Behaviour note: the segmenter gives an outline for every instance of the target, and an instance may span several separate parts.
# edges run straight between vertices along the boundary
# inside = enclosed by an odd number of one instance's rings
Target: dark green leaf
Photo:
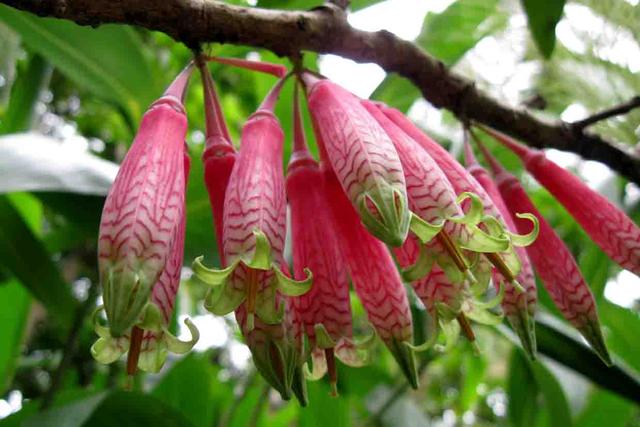
[[[640,340],[638,340],[638,332],[640,329],[640,315],[636,312],[617,305],[603,299],[599,306],[599,312],[602,322],[605,326],[607,340],[607,344],[612,351],[637,372],[640,372]]]
[[[118,166],[111,162],[101,159],[96,156],[70,148],[66,148],[53,138],[36,134],[12,134],[0,137],[0,192],[31,191],[56,191],[100,195],[106,195],[117,173]]]
[[[162,379],[152,392],[153,395],[182,414],[195,426],[208,427],[217,424],[216,420],[220,418],[222,408],[232,397],[233,392],[228,384],[222,383],[218,380],[219,368],[214,367],[206,354],[192,353],[176,364]]]
[[[102,392],[94,395],[90,397],[74,401],[66,405],[52,408],[44,412],[38,413],[27,419],[22,426],[26,427],[39,427],[43,426],[52,427],[78,427],[82,426],[92,413],[107,397],[107,393]]]
[[[300,409],[299,427],[323,427],[328,426],[337,427],[350,426],[349,400],[349,396],[341,396],[337,398],[330,396],[330,386],[324,381],[308,382],[308,389],[309,403],[308,407]]]
[[[507,388],[509,398],[508,403],[508,417],[512,426],[517,427],[526,427],[534,425],[537,413],[539,409],[539,403],[537,397],[539,390],[534,375],[531,371],[529,363],[522,353],[520,349],[514,349],[511,354],[509,369],[509,376]]]
[[[52,68],[48,62],[42,57],[38,55],[34,55],[29,61],[24,70],[20,73],[13,85],[9,104],[0,124],[0,134],[6,134],[30,130],[32,122],[34,110],[42,90],[48,83],[51,74]]]
[[[148,105],[163,89],[154,78],[154,74],[144,53],[141,41],[133,29],[124,26],[104,25],[96,29],[80,26],[65,20],[40,18],[5,6],[0,6],[0,19],[18,33],[29,49],[43,56],[74,82],[98,96],[114,103],[126,111],[133,122],[137,122]]]
[[[545,366],[541,361],[531,362],[531,369],[539,389],[543,397],[545,406],[554,425],[569,427],[573,424],[572,421],[568,404],[565,394],[556,378]]]
[[[115,392],[104,399],[91,416],[82,426],[87,427],[138,427],[143,426],[166,427],[192,427],[191,423],[176,410],[168,406],[158,399],[150,396],[132,392]]]
[[[71,323],[76,304],[69,289],[42,243],[32,232],[16,209],[6,196],[0,196],[0,264],[9,270],[48,310],[53,319],[57,320],[62,327],[68,327]]]
[[[555,34],[555,28],[562,15],[565,0],[521,0],[528,18],[528,25],[537,46],[540,51],[545,58],[550,58],[555,46],[556,37]]]
[[[11,280],[0,285],[0,325],[2,325],[2,333],[3,337],[0,341],[0,396],[5,392],[12,379],[16,360],[21,351],[23,341],[26,322],[31,305],[31,298],[25,289],[16,280]]]

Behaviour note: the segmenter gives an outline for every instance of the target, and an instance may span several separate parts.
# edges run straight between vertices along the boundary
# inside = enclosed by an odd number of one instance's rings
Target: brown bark
[[[193,47],[202,42],[232,43],[268,49],[282,56],[296,55],[300,50],[335,54],[360,62],[374,62],[389,72],[394,72],[410,80],[435,107],[449,109],[461,119],[480,122],[538,148],[549,147],[576,153],[587,159],[600,161],[632,181],[640,184],[640,156],[629,147],[609,141],[580,127],[559,121],[553,123],[539,119],[526,110],[510,108],[477,89],[471,81],[450,70],[415,44],[401,39],[386,31],[368,32],[355,29],[348,24],[345,13],[338,5],[344,5],[344,1],[335,1],[310,11],[282,11],[236,6],[212,0],[0,0],[4,4],[39,15],[71,20],[81,25],[95,26],[104,23],[118,23],[135,25],[162,32]]]

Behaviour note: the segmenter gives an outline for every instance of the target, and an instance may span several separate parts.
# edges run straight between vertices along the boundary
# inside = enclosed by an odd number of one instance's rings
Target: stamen
[[[439,242],[452,259],[460,271],[464,272],[468,270],[468,267],[466,261],[461,253],[449,236],[443,229],[436,236]]]
[[[143,330],[136,326],[132,327],[129,350],[127,360],[127,374],[131,376],[135,375],[137,368],[138,361],[140,353],[143,335]]]
[[[254,269],[248,267],[247,280],[247,313],[247,322],[246,326],[249,331],[252,331],[254,327],[254,318],[256,306],[256,301],[258,289],[257,290],[258,284],[258,272]]]
[[[484,254],[487,258],[492,264],[503,276],[506,280],[513,283],[516,279],[515,277],[504,261],[500,255],[493,253],[486,253]]]
[[[475,335],[466,317],[463,313],[459,313],[456,317],[457,320],[465,337],[471,342],[475,342]]]
[[[327,365],[327,369],[331,386],[331,391],[330,395],[333,397],[338,397],[337,384],[337,372],[334,352],[334,348],[325,348],[324,352]]]

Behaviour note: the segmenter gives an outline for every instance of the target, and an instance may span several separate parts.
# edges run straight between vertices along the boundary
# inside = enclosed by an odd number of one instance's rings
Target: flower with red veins
[[[316,379],[328,372],[334,395],[337,394],[337,375],[335,356],[345,363],[354,366],[360,366],[365,363],[366,352],[356,346],[352,340],[352,318],[349,291],[349,281],[344,260],[340,254],[336,236],[331,233],[332,225],[331,213],[328,206],[332,202],[326,195],[323,186],[323,176],[318,163],[313,158],[307,148],[299,110],[296,87],[294,110],[294,150],[289,162],[286,185],[290,208],[294,278],[304,279],[306,267],[314,273],[314,284],[310,291],[300,297],[293,297],[289,300],[293,318],[294,333],[299,346],[302,346],[305,334],[308,338],[313,364],[312,378]]]
[[[361,301],[371,323],[400,366],[402,371],[413,387],[417,388],[418,381],[412,342],[412,319],[405,289],[392,257],[383,243],[371,235],[363,226],[356,211],[345,195],[337,178],[329,166],[323,163],[321,165],[327,197],[330,201],[333,223],[337,234],[342,256],[346,262],[355,290]]]
[[[130,149],[125,158],[105,202],[100,227],[98,262],[108,327],[103,325],[95,317],[95,329],[100,337],[92,347],[92,355],[101,363],[111,363],[128,351],[128,374],[134,374],[137,367],[149,371],[159,371],[169,351],[183,353],[189,350],[198,339],[198,331],[189,320],[185,321],[192,334],[192,340],[182,343],[167,330],[180,280],[184,245],[185,211],[185,189],[188,172],[188,161],[184,141],[187,125],[182,99],[191,71],[190,65],[175,80],[160,99],[153,103],[142,119],[139,130]]]
[[[495,131],[482,127],[485,131],[511,150],[521,158],[527,171],[563,205],[591,238],[608,256],[622,267],[640,276],[640,228],[620,209],[599,193],[591,189],[576,176],[547,158],[542,151],[529,148]]]
[[[281,323],[284,306],[278,302],[277,294],[296,296],[303,294],[311,287],[311,272],[304,281],[294,281],[282,272],[286,211],[285,186],[282,167],[283,132],[272,110],[285,80],[283,78],[272,90],[256,113],[251,116],[242,130],[241,147],[231,173],[225,195],[223,218],[223,254],[227,265],[221,270],[205,268],[199,257],[193,264],[194,273],[204,282],[213,286],[206,298],[205,307],[214,314],[223,315],[235,310],[245,301],[247,310],[246,328],[251,331],[255,314],[267,323],[274,324]]]
[[[434,239],[434,244],[430,245],[427,256],[428,266],[435,262],[453,282],[460,283],[465,280],[465,273],[473,283],[475,280],[469,270],[469,263],[462,250],[484,253],[507,251],[510,241],[504,237],[493,237],[481,230],[478,225],[483,218],[483,205],[479,198],[470,192],[462,195],[463,199],[470,198],[472,202],[469,211],[465,216],[453,188],[439,166],[423,148],[383,114],[375,103],[368,101],[362,101],[363,105],[382,127],[392,141],[401,162],[407,187],[409,206],[412,213],[411,230],[425,244]]]
[[[503,236],[508,238],[511,243],[507,250],[497,253],[491,252],[483,254],[501,273],[510,282],[519,290],[523,290],[516,277],[520,270],[520,262],[513,246],[526,246],[536,239],[537,231],[537,225],[533,216],[523,213],[525,219],[531,220],[534,226],[529,234],[520,236],[514,234],[505,229],[504,218],[482,186],[445,149],[419,129],[398,110],[384,106],[379,106],[386,116],[408,135],[422,146],[443,171],[457,194],[468,193],[477,195],[482,203],[485,215],[482,220],[482,227],[495,237]],[[478,277],[483,271],[490,272],[481,258],[478,263]]]
[[[315,132],[324,143],[321,148],[345,193],[358,213],[365,227],[375,236],[391,246],[400,246],[406,238],[409,229],[410,215],[401,163],[391,141],[380,126],[370,115],[354,95],[329,80],[321,80],[308,73],[304,73],[302,77],[307,89],[309,110],[311,115]]]
[[[505,295],[502,301],[503,312],[518,335],[525,351],[531,358],[535,358],[536,350],[535,323],[534,319],[537,300],[536,282],[531,263],[525,249],[517,246],[515,249],[521,264],[521,268],[516,278],[526,292],[520,292],[497,270],[493,270],[493,279],[496,287],[505,286]],[[491,199],[498,210],[502,215],[503,219],[509,230],[517,232],[515,224],[497,186],[487,171],[477,161],[469,143],[465,140],[465,160],[467,169],[482,186]],[[482,151],[486,150],[484,146],[480,145]]]
[[[600,327],[595,301],[591,292],[583,277],[575,260],[568,248],[536,208],[517,179],[505,170],[486,150],[485,154],[490,165],[500,192],[511,213],[517,228],[523,233],[529,226],[521,219],[522,215],[517,212],[530,212],[538,218],[539,226],[539,235],[535,242],[526,249],[533,265],[554,302],[566,319],[579,330],[602,360],[610,365],[611,361]]]

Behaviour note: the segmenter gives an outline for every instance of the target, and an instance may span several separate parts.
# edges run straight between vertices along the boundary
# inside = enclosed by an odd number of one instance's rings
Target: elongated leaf
[[[508,417],[510,422],[513,427],[525,427],[534,425],[537,413],[539,409],[539,403],[537,397],[539,391],[537,382],[530,368],[527,360],[519,349],[514,349],[511,354],[509,369],[508,390],[507,388],[509,398],[508,403]]]
[[[15,280],[11,280],[0,285],[0,323],[2,326],[2,333],[3,337],[0,341],[0,395],[4,394],[12,378],[16,360],[20,352],[22,345],[26,322],[31,304],[31,298],[25,289]]]
[[[37,413],[26,420],[23,425],[25,427],[38,427],[46,425],[48,427],[81,427],[88,420],[94,410],[107,398],[108,394],[103,392],[92,396],[74,401],[64,406],[56,407],[41,413]]]
[[[638,313],[626,308],[621,307],[604,299],[599,305],[599,309],[603,324],[609,329],[609,334],[607,334],[607,343],[611,350],[628,364],[631,368],[640,373],[640,340],[638,340],[638,331],[640,331],[640,316]]]
[[[117,172],[118,166],[111,162],[101,159],[96,156],[73,149],[58,142],[52,138],[33,133],[7,135],[0,138],[0,192],[31,191],[56,191],[100,195],[106,195]]]
[[[6,134],[26,131],[31,128],[35,107],[42,90],[48,83],[51,74],[52,68],[48,62],[42,57],[38,55],[34,55],[30,60],[27,67],[19,75],[12,87],[9,105],[0,125],[0,134]]]
[[[559,425],[569,427],[573,425],[568,404],[567,399],[557,379],[551,372],[540,360],[535,362],[530,362],[532,372],[544,400],[545,406],[548,412],[553,425]]]
[[[565,0],[521,0],[528,18],[528,25],[534,39],[539,50],[545,58],[550,58],[555,46],[556,39],[555,32],[555,28],[562,15]]]
[[[104,25],[96,29],[82,27],[68,21],[53,19],[41,18],[0,5],[0,19],[20,35],[23,41],[30,49],[46,58],[65,75],[90,92],[121,107],[133,122],[137,121],[150,102],[163,90],[155,80],[153,72],[144,54],[141,40],[131,28],[114,25]]]
[[[6,196],[0,196],[0,264],[13,274],[29,291],[36,298],[47,308],[50,315],[64,328],[70,326],[76,305],[69,288],[63,279],[42,243],[33,233],[13,205]]]
[[[498,0],[457,0],[439,14],[429,13],[425,18],[421,32],[416,43],[450,67],[458,61],[483,38],[503,28],[507,21],[506,16],[497,10]],[[372,98],[386,102],[403,111],[407,110],[415,100],[420,96],[420,92],[408,81],[396,75],[388,75],[375,91]]]

